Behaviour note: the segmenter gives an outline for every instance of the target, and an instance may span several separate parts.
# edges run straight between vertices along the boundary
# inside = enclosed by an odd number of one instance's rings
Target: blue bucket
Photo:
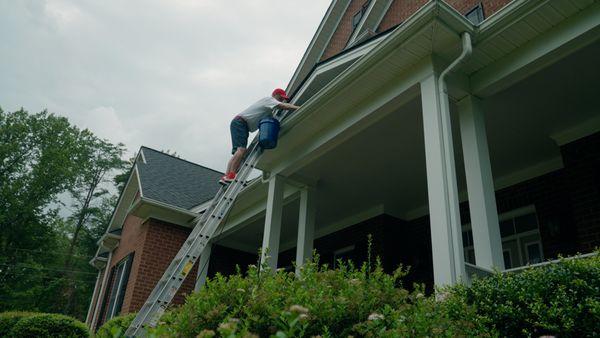
[[[278,135],[280,128],[280,124],[278,120],[274,118],[264,118],[259,123],[259,142],[260,146],[264,149],[274,149],[277,145]]]

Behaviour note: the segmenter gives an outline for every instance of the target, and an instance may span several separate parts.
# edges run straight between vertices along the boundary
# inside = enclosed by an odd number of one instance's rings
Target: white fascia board
[[[190,223],[200,215],[195,212],[179,207],[173,206],[169,204],[151,199],[143,197],[132,204],[127,213],[135,215],[144,219],[153,218],[165,221],[166,222],[188,227],[194,227],[194,223]],[[144,211],[144,207],[149,207],[152,211]]]
[[[106,265],[108,260],[107,258],[103,257],[94,256],[88,263],[94,267],[99,270],[103,269]]]
[[[566,19],[556,26],[543,33],[539,36],[487,66],[471,75],[471,88],[474,94],[484,97],[498,92],[539,70],[596,41],[600,38],[600,2],[589,7]],[[539,9],[539,5],[532,9],[518,2],[521,6],[516,8],[515,12],[501,11],[504,15],[498,16],[497,20],[491,20],[481,27],[478,43],[488,42],[493,43],[493,39],[505,29],[515,22],[506,22],[506,17],[521,22],[527,22],[530,12]],[[505,26],[501,27],[490,26],[493,24]]]
[[[328,9],[318,28],[293,75],[286,89],[288,93],[293,92],[297,86],[310,71],[322,56],[330,41],[341,19],[345,13],[351,1],[349,0],[333,0]]]
[[[125,197],[127,194],[127,192],[130,192],[132,184],[132,180],[135,180],[135,185],[137,189],[136,191],[140,191],[141,196],[141,184],[139,180],[139,173],[137,167],[138,160],[140,157],[141,147],[136,157],[129,177],[119,197],[117,204],[109,222],[106,232],[114,226],[116,216],[118,212],[123,207]],[[135,191],[132,195],[135,196]]]
[[[339,57],[334,58],[330,61],[320,65],[313,71],[308,79],[304,82],[302,86],[294,96],[292,102],[296,102],[319,75],[323,74],[345,64],[356,60],[369,52],[379,43],[384,40],[387,34],[372,40],[371,41]]]

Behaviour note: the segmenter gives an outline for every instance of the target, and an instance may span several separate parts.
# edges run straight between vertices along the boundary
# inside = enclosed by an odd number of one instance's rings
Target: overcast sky
[[[274,87],[285,88],[326,10],[330,0],[295,1],[291,0],[126,0],[0,0],[0,106],[7,112],[23,107],[30,112],[38,112],[45,108],[54,113],[66,116],[74,123],[114,142],[124,142],[131,154],[143,145],[157,149],[175,151],[183,158],[223,171],[230,149],[229,122],[233,116],[261,97],[269,95]]]

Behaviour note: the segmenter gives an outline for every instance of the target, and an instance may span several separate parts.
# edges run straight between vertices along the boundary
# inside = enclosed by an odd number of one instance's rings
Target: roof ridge
[[[224,174],[223,172],[216,170],[194,162],[184,159],[175,156],[146,146],[142,145],[141,147],[140,145],[140,150],[143,148],[165,155],[184,162],[210,170],[220,174]]]

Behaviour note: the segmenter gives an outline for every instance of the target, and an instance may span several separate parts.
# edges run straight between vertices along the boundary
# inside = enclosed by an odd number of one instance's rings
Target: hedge
[[[59,314],[19,312],[7,312],[0,314],[0,337],[7,337],[15,338],[44,337],[90,337],[89,332],[85,324],[71,317]]]
[[[268,336],[287,337],[334,336],[345,337],[349,335],[370,337],[427,336],[494,336],[478,321],[474,311],[466,304],[459,305],[455,302],[449,305],[424,295],[423,287],[418,287],[411,292],[401,288],[401,278],[406,275],[406,270],[400,268],[392,275],[384,273],[379,262],[372,268],[366,263],[359,268],[340,261],[339,268],[333,271],[316,263],[309,263],[303,267],[301,275],[297,278],[294,273],[261,271],[256,266],[250,266],[246,275],[238,274],[227,277],[219,275],[209,281],[202,290],[189,296],[184,305],[171,311],[153,333],[158,336],[195,337],[209,337],[215,335],[226,337]]]
[[[566,260],[546,266],[526,269],[519,273],[498,273],[488,278],[475,280],[471,286],[459,285],[438,291],[437,297],[424,295],[423,286],[416,286],[412,293],[402,288],[401,280],[408,270],[399,268],[393,275],[384,274],[379,263],[372,270],[368,264],[356,269],[352,264],[342,263],[339,269],[331,270],[316,263],[307,263],[298,279],[293,273],[260,271],[252,265],[245,276],[240,273],[227,277],[219,275],[208,281],[203,289],[188,296],[185,304],[166,313],[158,327],[150,332],[153,337],[308,337],[312,336],[331,337],[402,337],[406,336],[465,337],[536,337],[547,335],[562,337],[595,337],[600,335],[600,254],[589,258]],[[126,329],[131,317],[117,320],[111,326]]]
[[[25,317],[31,316],[36,313],[30,312],[5,312],[0,314],[0,337],[7,337],[14,326],[18,321]]]
[[[600,254],[588,258],[563,260],[558,263],[527,269],[519,273],[498,273],[488,278],[477,280],[469,287],[457,286],[453,288],[453,297],[474,307],[480,320],[490,323],[490,327],[497,331],[504,337],[553,335],[561,337],[587,337],[600,336]]]

